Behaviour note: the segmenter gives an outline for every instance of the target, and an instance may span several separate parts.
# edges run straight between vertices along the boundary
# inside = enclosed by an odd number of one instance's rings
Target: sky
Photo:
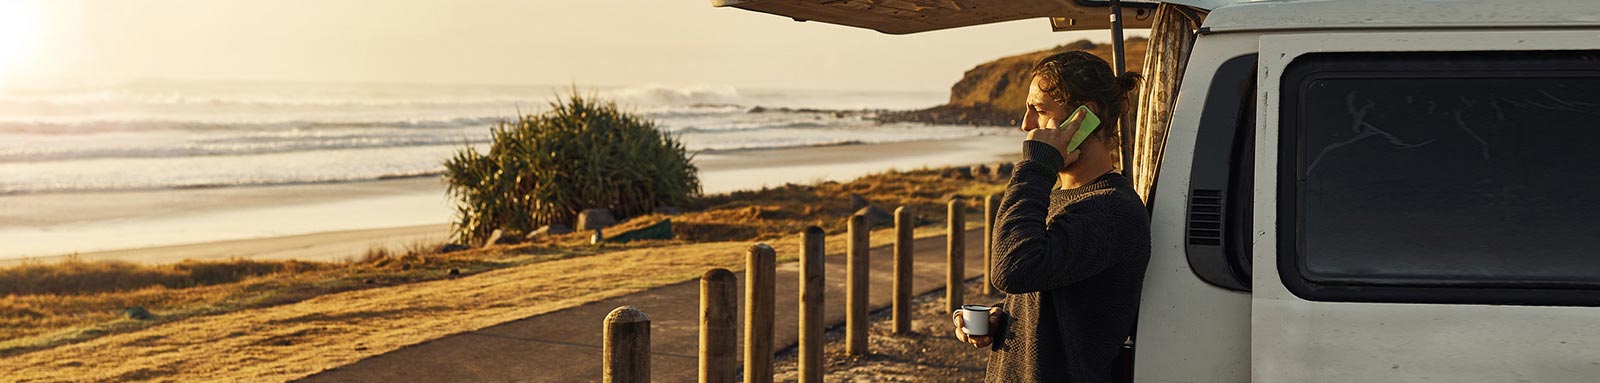
[[[655,85],[682,87],[705,86],[780,89],[945,91],[974,65],[998,57],[1037,50],[1085,38],[1108,42],[1108,32],[1051,32],[1047,20],[1038,19],[901,36],[727,8],[713,8],[708,0],[423,0],[0,0],[0,90],[111,85],[134,81],[273,81],[362,83],[497,84],[606,86]]]

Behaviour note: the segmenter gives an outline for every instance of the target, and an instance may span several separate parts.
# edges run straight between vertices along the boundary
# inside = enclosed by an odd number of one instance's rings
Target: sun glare
[[[5,92],[7,80],[16,76],[18,67],[32,58],[40,35],[39,28],[40,18],[44,17],[40,9],[40,0],[0,0],[0,92]]]

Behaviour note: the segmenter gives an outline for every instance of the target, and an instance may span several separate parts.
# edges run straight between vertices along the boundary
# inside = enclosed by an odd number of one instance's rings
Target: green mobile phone
[[[1067,152],[1075,151],[1087,137],[1097,128],[1101,121],[1097,116],[1084,105],[1077,108],[1084,113],[1084,117],[1081,122],[1079,128],[1067,146]],[[1064,129],[1065,121],[1058,128]]]

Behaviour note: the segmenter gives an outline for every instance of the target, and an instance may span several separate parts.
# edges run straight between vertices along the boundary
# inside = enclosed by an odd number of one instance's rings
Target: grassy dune
[[[830,233],[841,233],[851,212],[848,195],[858,194],[889,211],[904,204],[918,215],[918,237],[941,235],[946,200],[953,195],[976,197],[1002,191],[1000,180],[968,180],[944,177],[941,169],[875,174],[847,183],[828,182],[708,196],[672,219],[678,239],[589,246],[586,233],[576,233],[515,245],[446,253],[429,244],[394,251],[375,249],[358,261],[340,263],[236,260],[149,266],[115,262],[68,262],[18,265],[0,270],[0,364],[15,367],[16,376],[25,380],[287,380],[426,340],[697,277],[709,267],[741,268],[744,250],[755,241],[775,244],[782,259],[793,259],[800,229],[817,224]],[[650,216],[630,219],[608,233],[644,226],[666,217]],[[874,231],[874,244],[891,242],[893,231],[883,224]],[[969,225],[981,225],[981,202],[969,204]],[[131,319],[124,309],[136,306],[148,309],[151,318]],[[830,241],[830,252],[843,245],[843,241]]]

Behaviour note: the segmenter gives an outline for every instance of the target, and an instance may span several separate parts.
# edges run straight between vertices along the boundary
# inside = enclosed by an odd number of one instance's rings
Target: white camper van
[[[1149,51],[1144,76],[1136,128],[1124,136],[1128,168],[1152,210],[1154,250],[1143,290],[1132,379],[1144,382],[1600,382],[1600,181],[1600,3],[1587,1],[1405,1],[1327,0],[1275,1],[1175,0],[1162,2],[1083,0],[713,0],[716,5],[900,34],[1032,18],[1048,19],[1055,31],[1151,28]]]

